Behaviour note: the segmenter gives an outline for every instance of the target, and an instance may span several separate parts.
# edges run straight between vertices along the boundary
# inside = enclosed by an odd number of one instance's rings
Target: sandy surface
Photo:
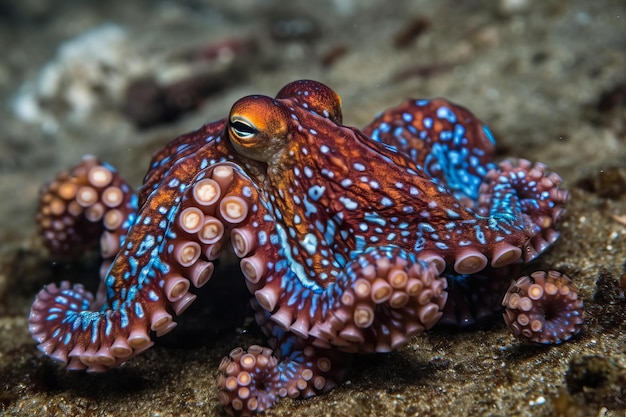
[[[180,319],[180,326],[143,355],[104,375],[69,374],[37,352],[26,325],[31,299],[44,283],[66,279],[92,283],[98,269],[92,258],[70,265],[51,263],[36,237],[34,217],[38,186],[56,172],[76,162],[84,153],[93,153],[113,164],[136,186],[142,178],[151,153],[179,134],[226,115],[234,100],[249,93],[273,94],[291,79],[310,78],[326,82],[342,96],[345,123],[360,126],[368,122],[375,113],[408,97],[444,96],[467,106],[491,127],[498,137],[499,157],[514,156],[544,162],[563,177],[573,196],[561,228],[563,237],[529,269],[557,269],[570,275],[580,288],[585,304],[586,324],[580,336],[560,346],[543,348],[520,345],[499,320],[481,331],[454,333],[437,331],[418,337],[398,353],[360,358],[345,384],[327,395],[305,400],[284,400],[266,415],[332,416],[477,416],[626,415],[626,301],[624,297],[626,262],[626,194],[626,8],[620,0],[524,1],[398,1],[340,0],[283,2],[246,0],[161,2],[139,1],[84,2],[27,0],[2,3],[0,7],[0,118],[0,415],[114,416],[224,415],[216,400],[215,378],[219,361],[233,346],[264,342],[247,312],[245,294],[233,283],[210,282],[197,304]],[[253,40],[255,47],[209,64],[223,87],[172,123],[139,129],[123,110],[127,102],[121,89],[140,74],[167,80],[181,62],[180,51]],[[107,23],[123,31],[123,49],[98,81],[87,82],[72,100],[63,95],[92,70],[82,67],[64,84],[46,79],[47,92],[41,91],[43,67],[62,61],[59,46]],[[38,114],[23,101],[16,104],[16,97],[38,97]],[[106,50],[104,41],[96,36],[92,52]]]

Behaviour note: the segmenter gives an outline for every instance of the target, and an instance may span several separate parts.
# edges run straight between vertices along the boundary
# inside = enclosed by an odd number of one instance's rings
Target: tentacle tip
[[[521,277],[510,286],[502,302],[505,309],[503,316],[505,323],[518,338],[526,343],[537,344],[558,344],[570,339],[580,332],[582,328],[583,302],[578,297],[578,289],[567,276],[556,271],[543,272],[538,271],[528,276]]]
[[[280,376],[277,359],[272,356],[272,350],[258,346],[250,346],[247,351],[237,348],[231,351],[230,355],[222,360],[219,367],[218,385],[219,391],[218,398],[229,414],[238,416],[251,415],[264,410],[277,403],[280,398],[284,396],[283,383]]]

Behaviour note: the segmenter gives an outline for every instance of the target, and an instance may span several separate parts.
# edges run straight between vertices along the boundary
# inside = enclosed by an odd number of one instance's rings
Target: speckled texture
[[[261,9],[249,0],[233,0],[211,8],[199,2],[162,3],[148,12],[147,1],[76,5],[71,1],[43,2],[33,0],[2,7],[13,18],[0,24],[0,96],[6,104],[22,82],[35,79],[42,66],[53,58],[58,44],[107,21],[130,27],[133,43],[147,51],[202,44],[234,35],[255,37],[259,44],[258,56],[228,89],[222,89],[174,124],[138,131],[113,102],[105,102],[84,121],[63,120],[58,129],[44,133],[40,127],[19,122],[5,105],[0,126],[0,344],[0,414],[21,415],[223,415],[216,396],[215,369],[232,346],[262,343],[261,334],[247,314],[245,300],[234,305],[224,295],[241,289],[215,279],[176,329],[145,354],[106,375],[70,374],[37,353],[27,329],[27,315],[33,297],[42,284],[62,277],[90,284],[98,274],[92,258],[69,265],[51,263],[35,236],[35,208],[38,185],[61,168],[71,165],[87,152],[113,163],[136,186],[152,153],[177,134],[223,116],[235,99],[249,93],[272,94],[288,81],[300,78],[319,79],[342,93],[345,123],[362,126],[379,111],[408,96],[444,96],[467,106],[493,129],[499,140],[498,157],[516,156],[543,161],[562,175],[573,196],[561,227],[562,237],[531,269],[557,269],[573,278],[585,303],[585,327],[580,335],[559,346],[547,348],[521,345],[499,320],[481,331],[459,333],[433,332],[418,337],[398,353],[360,358],[348,377],[350,381],[327,395],[301,401],[285,400],[265,415],[321,416],[440,415],[549,416],[579,408],[581,415],[623,415],[626,330],[626,302],[619,282],[626,269],[626,207],[623,179],[616,172],[626,161],[625,104],[619,97],[596,106],[603,94],[626,82],[626,11],[620,1],[529,2],[524,8],[500,2],[400,1],[392,11],[381,1],[330,0],[315,8],[302,1],[276,12],[279,2],[267,1]],[[614,375],[598,386],[578,377],[568,384],[564,374],[573,367],[580,376],[588,355],[604,357]],[[429,23],[416,38],[401,43],[393,40],[420,15]],[[287,36],[276,21],[298,16],[305,19],[291,19],[300,31]],[[324,57],[341,47],[345,51],[328,64]]]

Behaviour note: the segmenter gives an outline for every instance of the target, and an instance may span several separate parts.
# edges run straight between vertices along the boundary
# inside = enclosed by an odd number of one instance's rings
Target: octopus
[[[409,99],[377,116],[364,130],[342,125],[341,98],[326,85],[308,79],[289,83],[274,97],[251,95],[236,101],[227,117],[179,137],[154,154],[143,184],[135,194],[113,167],[88,155],[73,169],[60,174],[42,189],[37,222],[45,245],[54,257],[68,257],[98,246],[103,260],[99,288],[94,295],[80,285],[65,281],[45,286],[35,298],[29,320],[30,331],[42,353],[67,365],[68,370],[104,371],[123,363],[154,345],[153,338],[173,331],[177,317],[196,299],[192,287],[201,288],[213,275],[217,258],[231,248],[238,258],[256,320],[268,338],[267,346],[236,347],[219,364],[218,399],[230,414],[249,415],[267,409],[284,397],[305,398],[328,391],[342,383],[354,353],[388,352],[405,346],[410,338],[441,322],[471,321],[484,310],[462,295],[468,285],[482,288],[483,295],[497,298],[498,308],[515,268],[536,258],[558,238],[557,225],[569,196],[560,177],[541,164],[515,158],[494,163],[495,141],[493,133],[467,109],[443,99]]]

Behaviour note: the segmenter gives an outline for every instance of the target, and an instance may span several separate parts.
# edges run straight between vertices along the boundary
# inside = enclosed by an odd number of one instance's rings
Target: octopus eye
[[[254,95],[245,97],[237,101],[231,109],[228,120],[228,135],[235,151],[244,156],[262,162],[266,162],[275,157],[285,146],[288,137],[287,133],[289,128],[288,121],[291,120],[289,112],[281,107],[280,103],[273,99],[265,96]]]
[[[257,133],[257,129],[248,122],[240,120],[231,120],[230,125],[230,129],[232,133],[241,139],[248,139]]]

